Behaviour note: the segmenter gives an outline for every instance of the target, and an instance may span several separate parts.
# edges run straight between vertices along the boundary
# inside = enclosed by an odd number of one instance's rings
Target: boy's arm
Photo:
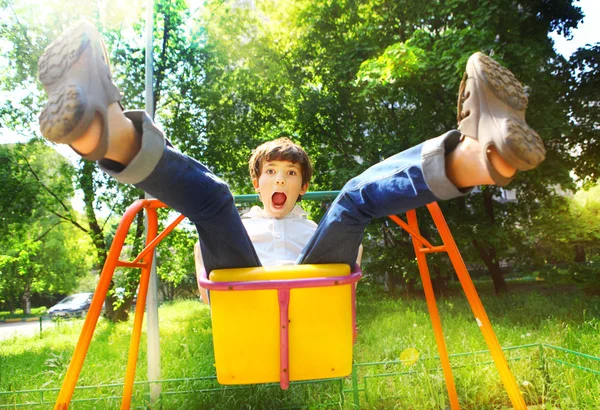
[[[199,285],[199,281],[201,274],[204,270],[204,265],[199,242],[194,245],[194,257],[198,287],[201,299],[204,303],[208,303],[208,295],[206,290]]]
[[[361,264],[363,251],[363,246],[362,244],[359,246],[358,253],[356,261],[356,263],[360,268]]]
[[[361,244],[358,249],[358,253],[356,261],[356,263],[359,267],[361,266],[363,250],[363,245]],[[355,289],[357,288],[358,282],[355,282],[354,287],[355,285]]]

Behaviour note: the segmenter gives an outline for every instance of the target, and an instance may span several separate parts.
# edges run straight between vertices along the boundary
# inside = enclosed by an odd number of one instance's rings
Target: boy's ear
[[[302,185],[300,193],[300,195],[304,195],[308,190],[309,186],[309,183],[308,182],[303,185]]]
[[[252,183],[254,187],[255,191],[259,192],[259,187],[258,178],[252,178]]]

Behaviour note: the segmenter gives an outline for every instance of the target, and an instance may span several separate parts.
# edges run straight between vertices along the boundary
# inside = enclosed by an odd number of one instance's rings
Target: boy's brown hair
[[[302,185],[309,183],[313,172],[312,166],[309,158],[306,152],[298,145],[286,137],[282,137],[275,140],[269,141],[262,144],[255,149],[252,154],[249,161],[249,169],[251,177],[258,179],[261,174],[263,165],[265,161],[288,161],[300,165],[302,176]]]

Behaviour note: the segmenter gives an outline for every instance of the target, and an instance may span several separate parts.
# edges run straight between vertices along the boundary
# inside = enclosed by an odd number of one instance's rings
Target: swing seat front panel
[[[227,385],[279,382],[281,374],[280,361],[281,336],[280,325],[280,307],[277,289],[237,290],[232,285],[232,290],[210,290],[210,297],[216,370],[219,383]],[[354,283],[331,286],[290,288],[288,321],[289,347],[289,381],[344,377],[352,372],[353,318],[353,300],[352,295]],[[263,281],[271,281],[275,284],[285,280],[293,281],[306,279],[344,277],[350,274],[350,266],[341,264],[325,265],[295,265],[289,266],[215,270],[210,275],[211,282],[228,282],[233,283]]]

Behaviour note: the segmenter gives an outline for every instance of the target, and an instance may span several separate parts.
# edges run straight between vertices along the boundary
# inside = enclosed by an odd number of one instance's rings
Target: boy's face
[[[275,218],[280,219],[287,215],[294,207],[299,196],[305,194],[308,189],[308,183],[303,185],[300,165],[289,161],[274,160],[263,162],[261,173],[259,178],[253,178],[253,184],[255,189],[259,194],[265,211]]]

